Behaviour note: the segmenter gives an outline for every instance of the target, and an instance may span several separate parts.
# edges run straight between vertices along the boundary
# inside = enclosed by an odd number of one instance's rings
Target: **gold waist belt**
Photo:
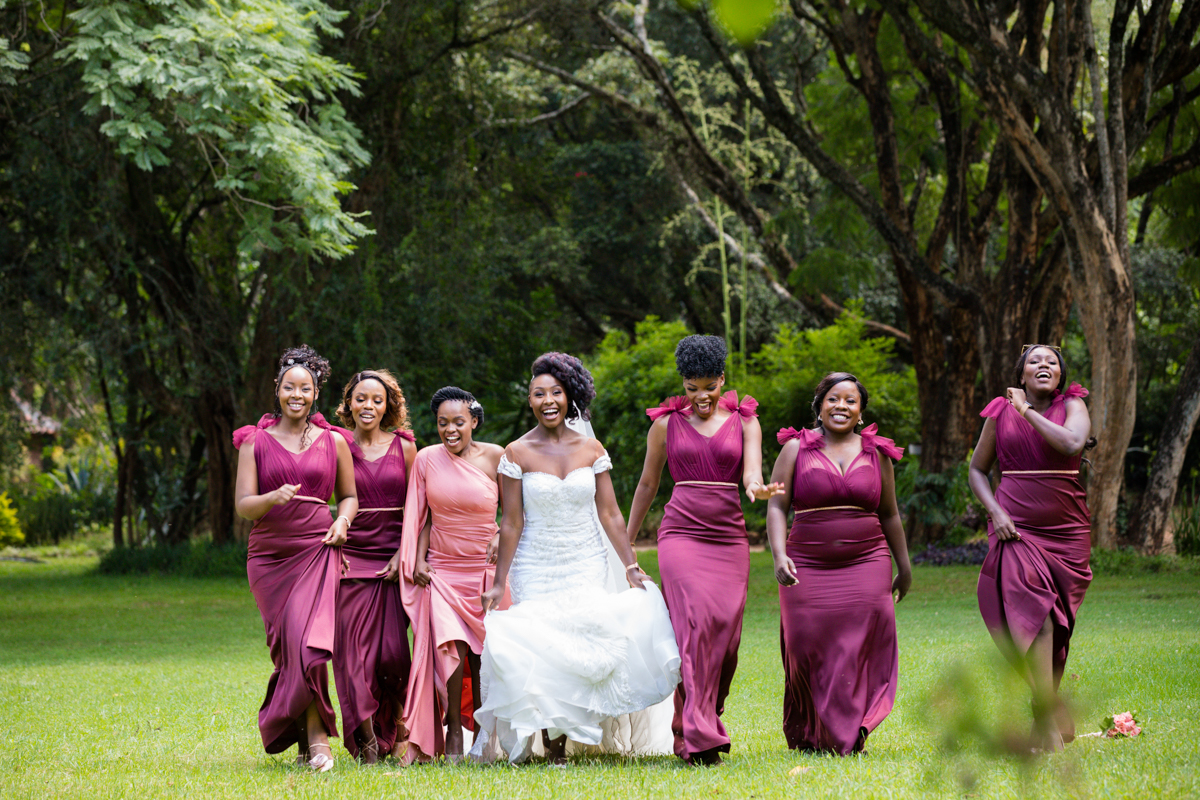
[[[729,482],[703,481],[690,481],[679,481],[675,483],[676,486],[685,485],[700,485],[715,486],[732,487],[737,488],[738,484]]]
[[[833,510],[839,510],[844,509],[861,511],[865,512],[865,509],[856,506],[846,505],[838,505],[840,506],[835,506],[812,508],[799,510],[795,513],[800,514],[820,511]]]
[[[1057,474],[1062,475],[1078,475],[1080,470],[1014,470],[1010,471],[1002,471],[1000,475],[1053,475]]]
[[[388,507],[384,508],[360,508],[357,513],[376,512],[401,511],[405,507]]]

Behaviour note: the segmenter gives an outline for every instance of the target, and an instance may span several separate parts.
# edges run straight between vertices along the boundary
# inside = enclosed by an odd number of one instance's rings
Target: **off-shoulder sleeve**
[[[322,414],[318,412],[313,414],[309,418],[309,422],[318,427],[327,430],[333,430],[335,426],[329,424]]]
[[[814,429],[797,429],[788,427],[779,431],[777,435],[777,440],[781,445],[793,439],[798,440],[802,449],[819,449],[823,444],[824,437],[822,432]]]
[[[865,428],[861,433],[863,448],[880,451],[892,459],[898,461],[902,459],[904,450],[896,445],[892,439],[877,435],[877,425],[873,423]]]
[[[356,441],[354,436],[353,431],[340,426],[330,426],[331,431],[340,435],[346,442],[353,458],[358,459],[365,458],[365,454]]]
[[[721,396],[719,404],[722,408],[737,413],[744,418],[753,417],[757,417],[757,413],[758,401],[749,396],[745,396],[739,404],[736,392],[732,390]]]
[[[252,425],[247,425],[238,428],[233,433],[232,441],[235,449],[238,451],[245,442],[253,437],[258,428]]]
[[[602,455],[598,457],[591,467],[595,475],[612,469],[613,464],[611,459],[606,450]]]
[[[1010,405],[1007,399],[1003,397],[997,397],[990,402],[980,413],[981,417],[994,419],[998,418],[1006,406]]]
[[[506,454],[503,454],[497,468],[498,473],[514,479],[521,480],[523,473],[521,467],[517,464],[508,460]]]
[[[690,414],[691,410],[686,397],[682,396],[677,396],[665,399],[658,407],[654,408],[646,409],[646,413],[651,419],[655,421],[662,417],[671,413],[679,413]]]
[[[415,434],[410,430],[405,430],[397,429],[392,432],[401,438],[413,443],[415,443]]]
[[[1074,398],[1083,398],[1089,396],[1089,390],[1078,383],[1071,383],[1064,393],[1065,398],[1069,399]]]

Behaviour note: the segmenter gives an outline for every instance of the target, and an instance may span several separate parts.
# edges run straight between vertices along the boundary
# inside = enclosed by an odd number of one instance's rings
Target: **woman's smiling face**
[[[846,380],[833,385],[822,400],[820,414],[822,425],[826,431],[837,433],[852,432],[861,418],[861,397],[855,381]]]

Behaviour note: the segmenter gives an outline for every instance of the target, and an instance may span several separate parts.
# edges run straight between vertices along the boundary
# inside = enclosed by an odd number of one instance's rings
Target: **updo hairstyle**
[[[678,342],[675,352],[677,372],[686,380],[724,376],[727,350],[723,337],[708,335],[689,335]]]
[[[557,352],[547,352],[538,357],[531,366],[532,378],[547,374],[552,375],[564,389],[569,405],[565,413],[565,420],[572,420],[582,417],[585,421],[590,419],[589,405],[596,396],[593,377],[579,358],[565,353]]]
[[[854,381],[860,396],[860,416],[868,406],[868,392],[866,388],[853,374],[846,372],[833,372],[826,375],[817,385],[811,407],[815,421],[813,427],[824,431],[820,415],[820,411],[825,397],[834,386],[845,381]]]
[[[408,430],[410,426],[405,396],[395,377],[387,369],[368,369],[356,373],[345,386],[341,403],[335,412],[345,428],[354,429],[355,423],[351,409],[351,403],[355,389],[362,382],[368,380],[376,380],[384,387],[386,399],[385,411],[380,421],[380,429],[386,430],[395,429]]]
[[[318,393],[330,375],[331,369],[329,361],[320,355],[310,345],[303,344],[298,347],[287,348],[279,359],[275,387],[273,414],[276,418],[282,417],[282,409],[279,401],[278,392],[279,384],[284,374],[294,367],[301,367],[308,371],[313,380],[315,389]]]
[[[476,429],[482,427],[484,420],[484,408],[471,393],[455,386],[449,386],[441,388],[431,397],[430,408],[435,421],[441,404],[447,401],[463,401],[467,403],[470,413],[478,422]]]

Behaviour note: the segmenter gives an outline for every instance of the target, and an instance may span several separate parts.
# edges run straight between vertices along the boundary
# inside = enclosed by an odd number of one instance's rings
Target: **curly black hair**
[[[356,427],[350,408],[353,394],[358,385],[365,380],[376,380],[384,387],[386,399],[386,410],[380,422],[380,429],[385,430],[394,428],[404,430],[410,429],[406,399],[395,377],[387,369],[368,369],[356,373],[345,386],[342,401],[336,412],[343,425],[351,430]]]
[[[456,386],[448,386],[440,389],[432,396],[430,404],[431,412],[436,420],[441,403],[448,401],[465,401],[471,414],[477,421],[477,429],[483,425],[484,419],[484,408],[472,394]]]
[[[590,420],[589,404],[596,398],[593,376],[585,367],[580,359],[569,354],[558,352],[548,352],[539,356],[531,366],[532,379],[544,374],[551,374],[562,386],[569,402],[569,407],[566,411],[565,419],[570,420],[580,418]]]
[[[854,381],[860,396],[860,414],[867,408],[869,396],[866,387],[853,374],[846,372],[833,372],[826,375],[818,384],[814,393],[814,397],[811,407],[814,417],[814,428],[823,430],[823,424],[820,417],[820,411],[824,400],[829,391],[837,384],[846,381]]]
[[[727,348],[723,338],[709,335],[689,335],[678,342],[675,352],[677,371],[684,379],[715,378],[724,374],[727,355]]]

